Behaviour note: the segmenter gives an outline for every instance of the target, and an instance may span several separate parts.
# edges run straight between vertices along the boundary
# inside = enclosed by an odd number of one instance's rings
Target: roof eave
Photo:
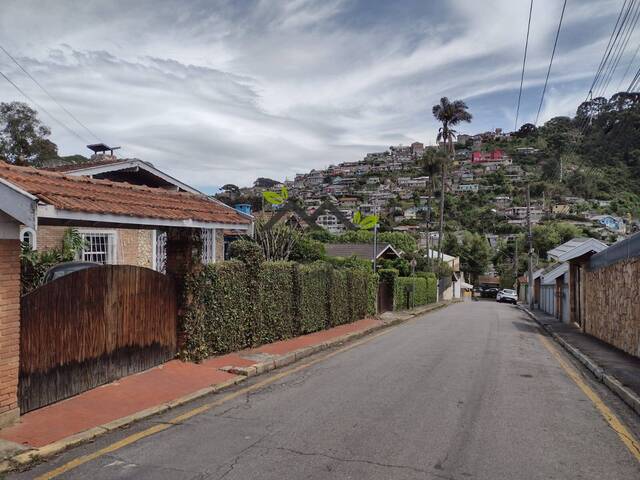
[[[237,223],[217,222],[189,219],[169,219],[102,213],[95,213],[58,209],[50,205],[39,204],[37,208],[37,216],[45,223],[71,223],[105,225],[119,225],[127,228],[166,228],[170,227],[187,228],[230,229],[251,231],[251,223]]]
[[[118,171],[134,167],[140,168],[152,174],[177,187],[194,194],[204,195],[204,193],[184,183],[165,173],[146,162],[136,159],[90,167],[80,167],[76,169],[63,172],[66,175],[78,176],[83,175],[95,175],[114,171]]]
[[[36,229],[37,225],[37,198],[19,187],[0,177],[0,211],[2,211],[22,224],[28,227]]]

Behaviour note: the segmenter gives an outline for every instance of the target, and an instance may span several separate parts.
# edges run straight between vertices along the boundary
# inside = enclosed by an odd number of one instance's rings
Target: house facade
[[[69,225],[74,227],[85,241],[83,249],[79,254],[78,260],[89,261],[105,264],[123,264],[144,267],[164,272],[166,268],[166,232],[158,229],[100,228],[91,226]],[[95,157],[93,161],[81,164],[57,166],[46,170],[59,174],[135,185],[176,192],[185,192],[206,197],[203,193],[158,169],[150,163],[137,159],[118,159],[109,155]],[[21,227],[21,240],[30,244],[34,250],[42,251],[61,247],[63,237],[69,226],[38,225],[37,231],[25,226]],[[225,232],[230,230],[232,226],[224,226],[218,229],[201,229],[202,247],[202,263],[207,264],[223,260],[225,256]],[[219,207],[235,213],[235,210],[213,199],[209,199]],[[241,211],[237,212],[251,223],[252,218],[250,214]]]

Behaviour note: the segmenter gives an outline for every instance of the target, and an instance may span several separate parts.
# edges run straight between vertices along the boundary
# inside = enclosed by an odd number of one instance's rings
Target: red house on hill
[[[480,163],[500,161],[504,160],[504,153],[501,149],[496,149],[490,152],[473,151],[471,157],[472,163]]]

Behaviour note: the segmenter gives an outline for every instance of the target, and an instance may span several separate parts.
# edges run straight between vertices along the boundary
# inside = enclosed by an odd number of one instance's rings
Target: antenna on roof
[[[110,155],[113,156],[113,151],[121,148],[120,146],[112,147],[110,147],[103,143],[96,143],[98,144],[93,144],[87,145],[87,149],[88,148],[94,152],[94,154],[105,154],[106,152],[110,152]]]

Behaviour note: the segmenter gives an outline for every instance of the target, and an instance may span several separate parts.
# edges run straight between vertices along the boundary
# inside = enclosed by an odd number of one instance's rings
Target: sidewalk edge
[[[89,429],[43,446],[24,451],[0,462],[0,474],[16,470],[31,464],[51,457],[77,445],[90,441],[99,436],[185,404],[202,397],[225,389],[245,381],[250,377],[288,365],[313,354],[366,336],[376,331],[388,328],[408,321],[418,316],[458,303],[454,300],[423,306],[407,312],[405,317],[393,319],[389,321],[358,332],[353,332],[319,344],[293,351],[274,360],[242,368],[233,368],[226,371],[237,376],[224,382],[218,383],[165,403],[136,412],[132,414]]]
[[[606,373],[605,369],[601,367],[577,348],[572,345],[539,320],[536,315],[527,308],[523,306],[518,307],[526,313],[546,332],[558,343],[581,363],[593,374],[596,379],[602,383],[638,414],[640,415],[640,397],[634,392],[625,386],[613,375]]]

